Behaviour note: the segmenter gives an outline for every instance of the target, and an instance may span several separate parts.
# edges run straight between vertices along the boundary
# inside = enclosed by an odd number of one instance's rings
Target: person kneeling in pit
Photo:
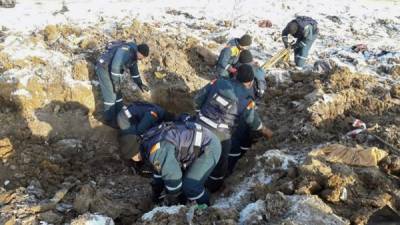
[[[204,183],[207,178],[218,162],[221,154],[221,146],[218,137],[208,129],[196,123],[190,122],[178,122],[174,123],[163,123],[156,127],[153,127],[140,138],[135,135],[126,135],[130,139],[125,138],[125,143],[121,147],[130,150],[133,160],[138,163],[149,162],[153,168],[153,179],[152,183],[153,201],[156,204],[164,203],[168,205],[179,204],[185,204],[187,200],[195,201],[199,204],[210,204],[208,191],[204,188]]]
[[[158,125],[163,122],[170,121],[174,121],[175,115],[167,111],[160,106],[156,104],[145,102],[140,101],[136,101],[128,106],[124,106],[120,112],[118,113],[117,120],[118,127],[120,128],[120,134],[123,135],[132,134],[137,135],[141,135],[154,126]]]

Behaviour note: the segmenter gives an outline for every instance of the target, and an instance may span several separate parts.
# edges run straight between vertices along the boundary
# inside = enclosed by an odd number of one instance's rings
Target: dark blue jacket
[[[107,68],[110,72],[111,78],[114,84],[117,84],[121,79],[125,69],[129,69],[132,78],[135,83],[139,86],[143,85],[139,72],[137,62],[137,45],[132,42],[121,42],[120,44],[116,44],[108,49],[100,58],[98,61],[103,67]]]
[[[265,72],[261,67],[256,65],[252,63],[249,63],[250,67],[251,65],[253,70],[254,76],[254,83],[252,91],[253,98],[257,100],[263,96],[267,88],[267,84],[265,78]],[[241,64],[240,62],[239,62],[234,65],[237,68],[239,68]]]
[[[255,110],[255,103],[250,91],[241,83],[233,79],[218,79],[213,81],[199,91],[195,98],[196,107],[200,110],[198,116],[200,120],[217,130],[224,132],[228,131],[230,133],[232,132],[241,120],[246,122],[252,130],[258,130],[262,128],[262,123],[258,114]]]
[[[158,126],[152,128],[143,135],[143,139],[141,144],[140,151],[143,158],[149,159],[154,152],[151,151],[157,151],[157,144],[162,141],[166,141],[169,142],[175,146],[175,156],[182,169],[188,167],[200,154],[204,152],[205,148],[209,145],[211,140],[214,135],[207,128],[203,127],[198,124],[191,122],[184,122],[186,123],[177,122],[175,123],[164,123]]]
[[[239,38],[236,38],[229,41],[225,48],[223,48],[219,56],[216,66],[216,68],[218,76],[223,77],[229,77],[228,68],[232,66],[233,64],[237,63],[239,56],[240,52],[239,45]]]

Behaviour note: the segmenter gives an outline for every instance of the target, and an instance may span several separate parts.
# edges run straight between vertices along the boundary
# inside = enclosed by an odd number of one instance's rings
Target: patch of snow
[[[26,68],[22,69],[12,69],[4,72],[2,76],[0,76],[0,81],[4,81],[8,83],[19,83],[24,86],[26,87],[27,86],[30,79],[34,77],[35,74],[31,71],[33,70],[29,68]]]
[[[296,224],[303,225],[313,224],[336,225],[350,225],[349,221],[340,217],[333,213],[333,210],[327,205],[317,196],[292,195],[287,197],[291,206],[285,216],[285,221],[296,221]]]
[[[286,154],[280,150],[276,149],[272,150],[270,150],[266,151],[263,155],[259,156],[257,156],[257,161],[258,161],[263,158],[264,158],[267,160],[274,158],[278,158],[281,163],[281,164],[280,168],[286,170],[288,169],[289,165],[297,164],[297,160],[295,156]]]
[[[262,218],[262,212],[265,211],[265,202],[261,200],[256,201],[256,202],[248,204],[240,213],[239,224],[242,225],[246,225],[253,221],[255,220],[253,219],[257,219],[261,220]]]
[[[16,96],[24,96],[30,98],[32,98],[32,96],[30,92],[28,90],[24,89],[19,89],[14,91],[10,94]]]
[[[76,219],[74,219],[71,223],[71,225],[114,225],[114,221],[109,217],[98,214],[93,214],[87,213],[85,214],[80,216]]]
[[[145,221],[151,221],[156,213],[160,212],[165,214],[169,214],[170,215],[179,213],[179,211],[185,206],[181,205],[176,205],[178,206],[164,206],[153,208],[151,211],[144,214],[143,213],[142,220]]]

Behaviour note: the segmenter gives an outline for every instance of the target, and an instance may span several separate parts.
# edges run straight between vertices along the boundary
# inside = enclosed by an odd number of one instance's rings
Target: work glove
[[[186,196],[180,191],[181,192],[173,193],[169,193],[165,196],[164,201],[165,205],[170,206],[175,205],[186,204],[187,200]]]
[[[269,128],[265,127],[263,127],[260,132],[262,135],[263,136],[267,139],[268,139],[268,140],[272,138],[273,133]]]

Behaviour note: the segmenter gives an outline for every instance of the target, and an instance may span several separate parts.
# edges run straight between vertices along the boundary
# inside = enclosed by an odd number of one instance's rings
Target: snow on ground
[[[248,221],[249,223],[251,218],[252,220],[254,216],[261,217],[262,220],[262,214],[261,214],[265,209],[265,202],[261,200],[256,201],[256,202],[248,204],[240,213],[239,223],[240,225],[244,225],[248,224]]]
[[[171,215],[171,214],[175,214],[179,213],[179,211],[185,206],[181,205],[176,205],[178,206],[166,206],[156,207],[151,210],[151,211],[144,214],[143,213],[142,220],[145,221],[151,221],[155,214],[161,212],[161,213],[165,213]]]
[[[350,46],[361,43],[366,44],[373,53],[385,50],[400,52],[400,18],[398,14],[400,7],[400,1],[353,0],[350,5],[347,0],[338,0],[333,4],[329,1],[310,0],[300,1],[291,0],[275,1],[254,0],[216,1],[205,0],[193,1],[185,0],[173,1],[151,0],[105,0],[101,1],[89,0],[85,1],[71,0],[27,0],[18,2],[15,8],[8,9],[0,8],[0,27],[6,27],[11,33],[20,32],[28,34],[33,31],[44,28],[47,24],[56,24],[65,23],[78,25],[82,27],[97,25],[102,27],[106,33],[115,28],[117,23],[128,24],[135,18],[151,24],[168,33],[198,37],[205,45],[223,36],[227,39],[240,36],[247,32],[254,36],[253,53],[259,61],[264,61],[283,47],[280,37],[281,30],[296,15],[307,15],[315,18],[319,22],[320,36],[314,45],[310,56],[311,62],[323,58],[331,58],[339,64],[350,67],[352,70],[375,74],[377,65],[368,66],[369,57],[358,53],[350,53]],[[53,58],[53,53],[40,51],[40,46],[35,47],[22,45],[17,49],[11,46],[7,51],[15,57],[23,55],[38,55],[47,54]],[[272,28],[259,28],[257,22],[262,19],[269,19],[273,24]],[[347,53],[359,63],[348,62],[344,59]],[[225,21],[231,21],[233,26],[224,26]],[[391,56],[400,60],[400,54]]]
[[[262,184],[267,185],[272,181],[272,176],[266,172],[267,167],[268,168],[288,170],[288,165],[295,165],[301,161],[294,156],[285,154],[281,151],[277,150],[269,150],[262,155],[256,158],[257,163],[249,174],[253,174],[245,179],[239,184],[235,186],[234,192],[230,196],[217,199],[212,207],[221,209],[238,208],[242,207],[242,202],[249,198],[250,194],[251,188],[258,184]]]

